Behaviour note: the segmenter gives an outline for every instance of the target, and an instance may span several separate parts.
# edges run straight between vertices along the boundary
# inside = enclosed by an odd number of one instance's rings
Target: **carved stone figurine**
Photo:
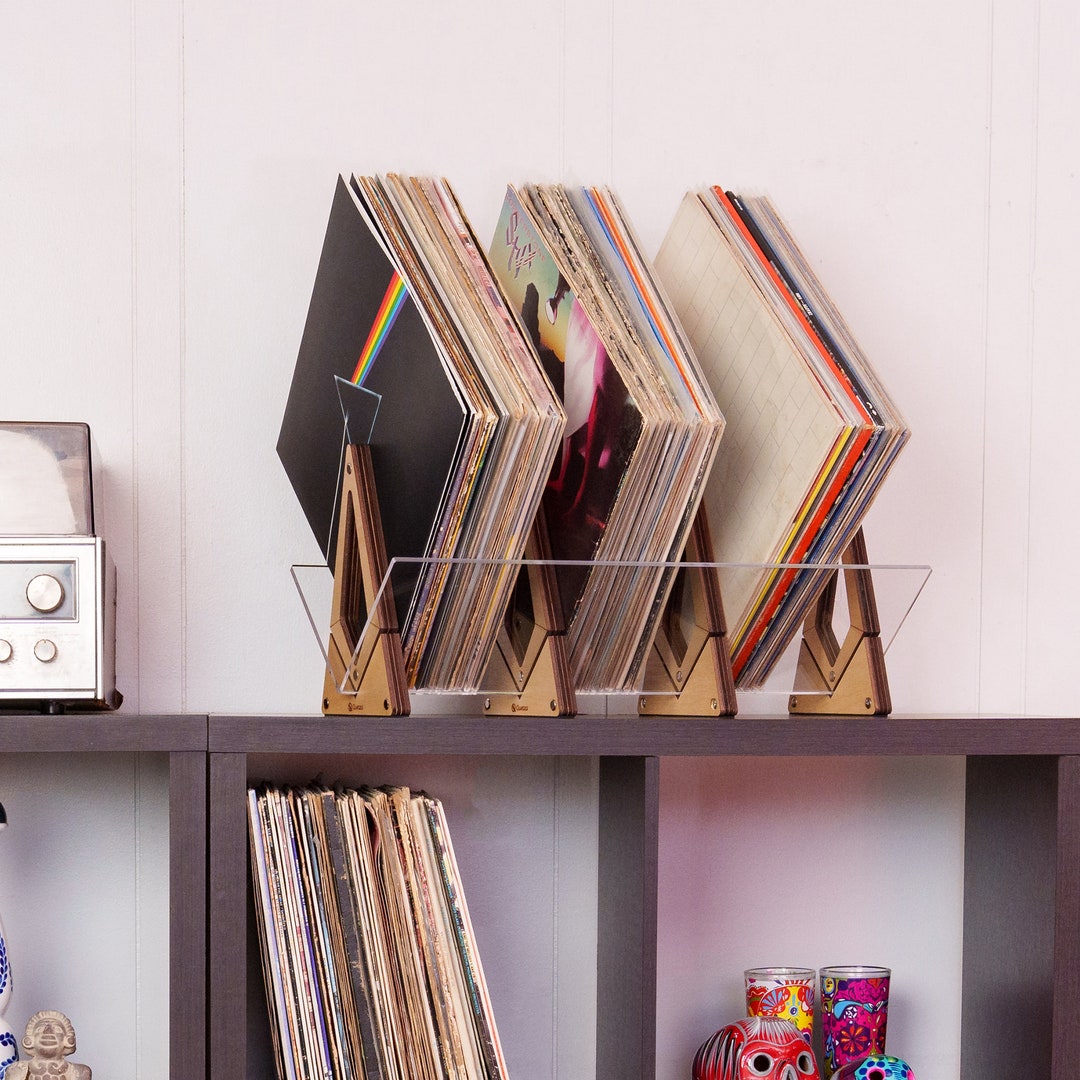
[[[56,1078],[60,1080],[91,1080],[92,1073],[88,1066],[63,1060],[76,1050],[75,1032],[70,1020],[63,1013],[53,1010],[45,1010],[37,1013],[28,1020],[22,1042],[22,1046],[29,1056],[28,1060],[19,1061],[10,1066],[3,1080],[28,1080],[39,1077]]]

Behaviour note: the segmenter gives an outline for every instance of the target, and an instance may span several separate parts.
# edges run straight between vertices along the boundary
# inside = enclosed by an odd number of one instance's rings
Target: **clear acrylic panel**
[[[394,559],[384,579],[365,596],[353,596],[351,640],[355,665],[366,637],[377,630],[372,617],[382,598],[392,599],[401,636],[410,693],[512,695],[525,685],[548,636],[559,633],[562,616],[587,579],[603,599],[589,611],[578,607],[564,638],[576,695],[677,694],[716,626],[717,612],[709,610],[709,597],[717,594],[724,603],[728,646],[732,645],[738,695],[829,694],[827,689],[795,685],[806,611],[817,612],[818,629],[842,646],[853,618],[848,575],[869,581],[876,604],[877,632],[886,655],[931,575],[929,566],[861,563],[741,564],[684,561],[629,564],[603,561]],[[296,565],[291,572],[324,659],[328,661],[334,582],[326,565]],[[753,618],[737,627],[725,599],[738,593],[748,580],[779,583],[774,630],[753,647]],[[823,614],[814,600],[832,582],[836,594]],[[511,599],[497,611],[481,600],[495,591]],[[801,589],[801,607],[789,612],[783,603]],[[356,684],[351,667],[338,689]],[[443,598],[438,606],[424,601],[435,592]],[[716,593],[701,589],[701,581],[711,582]],[[660,686],[649,673],[663,672]]]

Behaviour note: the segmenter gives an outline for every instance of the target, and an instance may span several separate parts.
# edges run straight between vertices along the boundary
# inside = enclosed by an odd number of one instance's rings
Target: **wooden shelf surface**
[[[784,715],[723,718],[639,717],[635,715],[583,715],[567,718],[456,715],[389,717],[226,715],[132,715],[121,713],[0,714],[0,752],[61,752],[102,751],[369,754],[601,756],[731,756],[1062,755],[1080,754],[1080,718],[982,716],[796,717]]]
[[[155,715],[128,714],[123,712],[77,712],[58,714],[0,712],[0,752],[62,752],[67,753],[87,751],[136,752],[205,752],[207,747],[207,719],[205,714]]]
[[[754,716],[729,718],[678,718],[592,715],[563,719],[524,717],[442,716],[376,717],[216,715],[209,717],[209,748],[211,752],[259,753],[487,755],[704,756],[746,755],[753,756],[1080,755],[1080,718],[961,716],[827,717]]]

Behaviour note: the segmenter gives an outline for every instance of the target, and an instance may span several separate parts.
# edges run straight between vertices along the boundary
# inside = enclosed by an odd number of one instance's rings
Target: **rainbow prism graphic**
[[[392,275],[350,379],[335,374],[334,379],[344,422],[343,443],[370,443],[382,395],[366,389],[363,384],[371,370],[408,296],[408,289],[396,269]],[[344,458],[339,465],[339,481]]]
[[[383,346],[408,294],[407,288],[399,273],[395,270],[391,276],[390,281],[354,370],[351,381],[354,385],[362,386],[366,377]]]

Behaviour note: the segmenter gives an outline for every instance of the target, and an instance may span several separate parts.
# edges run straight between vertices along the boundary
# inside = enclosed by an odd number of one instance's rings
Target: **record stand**
[[[736,716],[737,703],[717,566],[704,563],[713,549],[705,510],[702,506],[697,513],[686,547],[683,561],[689,564],[678,570],[645,667],[638,704],[638,714],[644,716]]]
[[[391,589],[379,589],[386,578],[387,559],[368,445],[346,445],[333,582],[333,593],[323,701],[323,714],[409,715],[410,703],[400,635]]]
[[[537,513],[525,550],[525,557],[483,679],[485,715],[535,715],[569,717],[577,713],[576,695],[567,655],[565,629],[542,507]]]
[[[886,716],[891,712],[891,700],[885,664],[878,611],[863,532],[860,527],[843,555],[845,586],[850,624],[843,642],[839,642],[832,626],[839,570],[832,570],[825,588],[804,623],[794,690],[789,699],[789,712],[793,714],[866,715]]]

